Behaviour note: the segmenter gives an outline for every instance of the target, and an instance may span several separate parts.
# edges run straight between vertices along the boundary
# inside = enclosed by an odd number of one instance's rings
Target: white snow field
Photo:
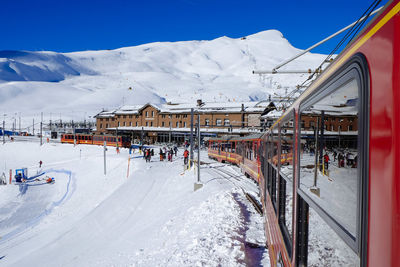
[[[27,122],[22,124],[31,123],[33,117],[38,118],[41,111],[45,113],[45,120],[52,119],[59,119],[59,117],[80,120],[87,116],[93,116],[104,108],[109,109],[124,105],[144,104],[150,102],[156,104],[168,102],[179,103],[196,103],[197,98],[207,102],[243,102],[265,100],[270,96],[275,97],[283,96],[308,78],[308,74],[285,74],[260,76],[252,74],[252,70],[270,70],[278,64],[301,51],[290,44],[278,30],[268,30],[237,39],[224,36],[213,40],[172,42],[158,42],[112,50],[59,53],[43,51],[32,52],[28,51],[0,51],[0,111],[9,115],[5,118],[10,120],[10,115],[19,112]],[[308,53],[281,69],[302,70],[315,69],[324,59],[325,55]]]
[[[206,152],[202,152],[202,159],[208,163],[201,166],[201,180],[205,186],[194,192],[195,170],[183,172],[183,149],[179,150],[173,162],[160,162],[157,155],[147,164],[136,151],[130,163],[130,172],[127,178],[129,150],[122,149],[120,155],[111,146],[107,152],[107,176],[103,172],[103,148],[99,146],[56,144],[40,144],[29,142],[13,142],[1,146],[0,167],[9,177],[9,169],[27,167],[29,176],[43,172],[38,181],[32,180],[20,185],[15,183],[0,187],[0,266],[246,266],[269,266],[268,253],[264,246],[265,241],[261,216],[254,209],[237,186],[239,184],[252,194],[258,193],[256,184],[239,173],[238,168],[208,160]],[[240,182],[232,177],[226,178],[217,169],[222,169],[240,178]],[[46,184],[43,180],[46,176],[53,177],[56,183]],[[37,168],[41,159],[43,163],[42,169]],[[256,248],[249,243],[261,246]]]

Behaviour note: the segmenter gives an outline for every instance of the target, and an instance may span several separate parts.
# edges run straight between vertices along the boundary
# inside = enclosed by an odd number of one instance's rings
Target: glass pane
[[[309,212],[309,230],[308,253],[308,266],[316,267],[319,266],[360,266],[360,260],[356,253],[334,232],[330,226],[326,224],[323,220],[317,213],[317,212],[310,207]]]
[[[280,177],[281,181],[280,188],[280,224],[284,227],[283,232],[287,231],[287,245],[291,247],[292,231],[292,219],[293,197],[293,157],[294,137],[293,124],[294,120],[292,119],[281,125],[281,138],[280,142],[281,146],[280,159],[281,166],[280,167]]]
[[[350,80],[328,95],[314,103],[301,113],[301,120],[304,124],[301,130],[300,171],[300,188],[341,225],[356,238],[357,220],[357,200],[358,196],[357,177],[357,166],[358,152],[357,148],[358,136],[358,85],[356,80]]]

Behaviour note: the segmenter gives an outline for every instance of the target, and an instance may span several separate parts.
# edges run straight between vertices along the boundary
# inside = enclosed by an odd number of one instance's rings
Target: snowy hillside
[[[306,79],[307,75],[268,75],[261,77],[251,74],[254,69],[271,69],[277,64],[299,52],[283,36],[279,31],[269,30],[238,39],[223,37],[208,41],[195,41],[154,43],[112,50],[66,53],[15,51],[0,51],[0,96],[1,112],[8,113],[21,112],[25,117],[40,112],[64,113],[65,117],[74,113],[93,115],[103,108],[112,108],[124,104],[162,103],[167,101],[193,103],[198,99],[215,102],[260,100],[274,94],[283,95],[285,90],[289,91]],[[282,69],[305,69],[317,67],[323,59],[323,55],[309,53]]]

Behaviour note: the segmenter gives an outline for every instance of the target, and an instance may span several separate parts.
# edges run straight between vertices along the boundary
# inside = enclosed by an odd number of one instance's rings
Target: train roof
[[[217,138],[210,138],[209,141],[242,141],[246,140],[261,139],[264,134],[265,133],[257,133],[259,134],[254,134],[246,136],[241,137],[239,136],[229,135]]]

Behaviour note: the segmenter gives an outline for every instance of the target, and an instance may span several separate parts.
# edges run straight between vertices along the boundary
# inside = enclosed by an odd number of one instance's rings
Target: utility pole
[[[200,148],[201,140],[200,142],[201,137],[200,128],[200,115],[198,112],[198,127],[197,131],[198,145],[197,144],[198,148],[197,165],[197,182],[195,182],[194,187],[194,191],[198,190],[199,189],[204,185],[200,183]]]
[[[314,181],[313,185],[310,189],[310,191],[318,196],[320,196],[320,190],[317,186],[318,168],[318,137],[319,127],[320,121],[318,116],[317,121],[317,123],[315,129],[315,143],[314,147],[315,155],[315,162],[314,177]]]
[[[40,129],[40,144],[42,147],[42,134],[43,136],[42,131],[42,126],[43,116],[43,112],[41,112],[41,116]]]
[[[144,131],[144,129],[142,125],[141,134],[141,145],[143,145]]]
[[[118,151],[118,125],[116,128],[116,148]],[[85,123],[86,125],[86,122]]]
[[[193,124],[194,110],[195,109],[191,108],[191,123],[190,121],[191,125],[190,138],[190,165],[192,165],[193,159],[193,144],[194,146],[193,141]]]
[[[169,138],[169,143],[171,143],[171,136],[172,132],[171,134],[172,128],[172,116],[170,113],[169,117],[170,117],[169,127],[170,125]]]
[[[104,141],[104,175],[106,175],[106,153],[107,149],[106,145],[106,141]]]
[[[72,119],[72,123],[74,138],[74,147],[76,144],[76,134],[74,121]]]

